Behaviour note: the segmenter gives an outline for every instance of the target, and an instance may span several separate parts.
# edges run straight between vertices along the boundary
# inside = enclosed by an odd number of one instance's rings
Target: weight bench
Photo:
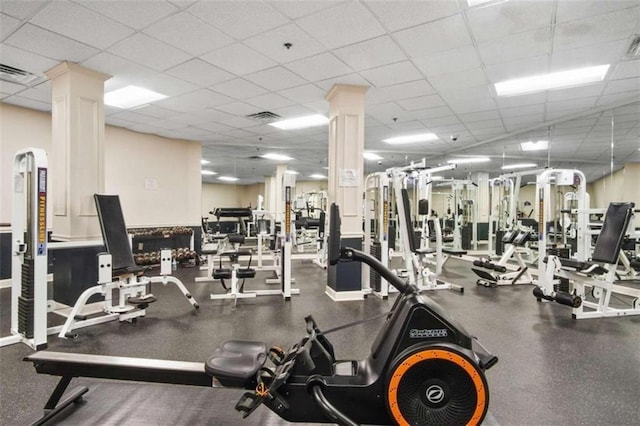
[[[552,254],[542,261],[546,263],[544,277],[540,277],[540,284],[532,291],[538,301],[545,300],[552,301],[572,307],[572,317],[575,319],[640,315],[640,289],[614,284],[619,257],[624,237],[629,231],[634,213],[634,203],[610,203],[605,216],[602,229],[598,236],[591,260],[587,262],[561,258]],[[569,280],[573,285],[573,291],[564,291],[557,289],[557,278]],[[611,306],[612,298],[617,305]]]
[[[471,269],[479,278],[476,283],[488,287],[495,287],[501,285],[532,284],[535,281],[529,271],[529,267],[525,263],[520,251],[531,238],[531,233],[528,231],[520,231],[510,230],[505,233],[501,241],[508,246],[498,262],[495,263],[488,259],[473,260],[473,265],[477,267]],[[508,263],[512,256],[516,258],[517,266]]]
[[[78,336],[72,332],[77,329],[114,320],[134,322],[138,317],[146,316],[146,308],[157,299],[147,291],[151,283],[175,284],[181,292],[196,310],[200,307],[180,280],[171,276],[171,249],[161,250],[161,276],[151,277],[140,276],[145,270],[135,264],[119,198],[117,195],[103,195],[95,194],[94,197],[104,243],[108,253],[98,254],[98,285],[86,289],[78,298],[59,333],[59,338],[74,338]],[[88,300],[95,295],[103,297],[105,301],[88,304]],[[112,297],[115,289],[118,293],[117,301]],[[89,314],[103,314],[89,318]]]

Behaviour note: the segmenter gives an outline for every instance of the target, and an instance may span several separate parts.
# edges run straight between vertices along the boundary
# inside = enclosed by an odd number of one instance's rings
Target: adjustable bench
[[[508,246],[498,262],[494,263],[487,259],[474,260],[472,264],[478,268],[472,268],[472,270],[479,278],[476,283],[488,287],[495,287],[501,285],[532,284],[535,281],[529,271],[529,268],[522,257],[521,252],[523,246],[531,239],[531,233],[528,231],[522,231],[510,230],[505,233],[501,241]],[[516,258],[517,266],[508,263],[512,256]]]

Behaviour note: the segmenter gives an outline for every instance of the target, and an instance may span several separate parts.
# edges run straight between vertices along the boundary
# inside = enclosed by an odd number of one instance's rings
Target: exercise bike
[[[205,364],[196,363],[46,352],[38,352],[24,359],[33,362],[37,372],[62,376],[61,381],[49,400],[45,417],[51,416],[80,398],[83,389],[76,390],[62,404],[58,401],[72,377],[93,377],[206,386],[219,385],[247,389],[235,407],[245,418],[263,404],[283,419],[292,422],[334,422],[342,425],[373,424],[423,425],[428,424],[479,425],[485,417],[489,404],[489,392],[484,372],[499,361],[435,302],[421,295],[416,287],[403,281],[372,256],[357,250],[340,247],[339,208],[335,204],[331,206],[329,264],[353,261],[367,263],[401,292],[373,344],[370,355],[364,360],[336,360],[333,346],[310,315],[306,320],[307,334],[286,351],[274,346],[268,350],[262,342],[230,341],[223,344]]]

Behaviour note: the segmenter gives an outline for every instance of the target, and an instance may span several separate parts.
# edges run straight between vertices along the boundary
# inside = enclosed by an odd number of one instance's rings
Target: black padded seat
[[[219,252],[215,249],[204,249],[204,247],[201,251],[202,254],[205,255],[215,255]]]
[[[125,267],[114,269],[112,271],[112,276],[119,276],[129,274],[138,274],[144,272],[144,268],[140,266],[127,266],[129,267]]]
[[[219,348],[215,352],[205,363],[205,371],[210,375],[216,378],[223,386],[236,387],[241,387],[247,389],[254,389],[256,382],[256,375],[258,371],[264,364],[266,359],[267,349],[265,344],[261,342],[249,341],[227,341]]]
[[[431,254],[436,252],[436,249],[434,248],[420,248],[415,251],[418,254]]]
[[[448,254],[457,256],[466,255],[468,251],[464,250],[460,250],[451,248],[444,248],[443,246],[442,251],[442,252]]]
[[[219,269],[214,269],[213,272],[212,277],[215,279],[231,279],[232,275],[232,270],[228,268],[217,268]]]
[[[558,257],[562,267],[572,269],[578,272],[586,273],[588,275],[600,275],[604,274],[609,271],[596,263],[574,260],[576,259],[562,258]],[[548,262],[548,256],[543,259],[544,264]]]
[[[442,237],[442,242],[445,243],[452,243],[454,239],[455,238],[451,237],[447,236],[448,237]],[[435,236],[431,236],[430,238],[430,242],[436,242],[436,238]]]
[[[250,278],[254,278],[256,275],[256,270],[251,268],[239,268],[236,272],[237,277],[240,279]]]

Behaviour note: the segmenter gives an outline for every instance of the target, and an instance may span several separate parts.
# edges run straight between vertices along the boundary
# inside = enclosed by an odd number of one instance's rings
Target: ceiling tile
[[[310,57],[286,64],[285,67],[293,72],[309,81],[313,82],[322,80],[337,76],[349,74],[352,70],[332,54],[328,52]]]
[[[480,61],[476,49],[471,45],[435,53],[428,56],[415,58],[413,63],[427,76],[446,74],[452,71],[463,71],[469,69],[477,68],[482,65]]]
[[[617,80],[631,78],[636,78],[640,77],[640,58],[635,60],[631,61],[620,62],[610,74],[609,80]]]
[[[547,55],[549,44],[550,31],[547,27],[535,30],[521,33],[479,44],[478,47],[482,59],[486,65],[498,64],[533,57]]]
[[[472,44],[472,42],[461,14],[458,14],[453,16],[429,23],[394,33],[394,38],[410,57],[419,58],[438,52],[464,47]]]
[[[330,8],[345,2],[345,0],[308,0],[302,1],[280,0],[267,0],[267,2],[279,10],[283,14],[290,18],[295,19],[312,14],[323,9]]]
[[[496,98],[496,102],[500,108],[504,108],[517,107],[527,105],[538,104],[546,102],[546,92],[540,92],[542,93],[537,93],[518,96],[502,97]]]
[[[383,123],[391,123],[393,118],[400,117],[407,114],[406,111],[394,102],[390,102],[382,104],[374,105],[367,107],[366,114],[371,116],[377,120],[381,121]]]
[[[612,1],[590,0],[580,0],[580,7],[576,7],[576,4],[574,0],[560,0],[557,5],[556,18],[556,22],[561,23],[597,15],[608,14],[608,13],[638,5],[637,0],[618,0]]]
[[[156,73],[156,74],[149,76],[148,75],[143,78],[137,77],[131,79],[131,82],[169,96],[174,96],[179,95],[197,90],[198,86],[192,84],[171,76],[161,73]]]
[[[376,87],[382,87],[389,86],[405,82],[418,80],[423,77],[420,73],[410,61],[405,61],[398,63],[384,66],[368,70],[362,71],[361,74]]]
[[[281,25],[287,23],[288,19],[270,5],[265,3],[252,1],[241,2],[237,1],[206,1],[195,4],[187,9],[189,13],[204,20],[219,29],[237,39],[242,40],[271,29]]]
[[[173,5],[167,2],[160,2],[152,0],[122,1],[103,0],[81,1],[76,2],[105,16],[109,17],[130,27],[139,30],[171,14],[175,13],[178,9]]]
[[[491,111],[486,111],[471,113],[463,113],[457,114],[460,120],[465,123],[471,123],[481,121],[490,120],[495,123],[490,127],[494,127],[501,124],[493,121],[495,120],[499,121],[500,116],[497,110],[489,110]]]
[[[312,84],[305,85],[283,90],[280,91],[279,94],[291,100],[299,103],[312,102],[323,100],[326,92],[320,89],[316,86]]]
[[[308,82],[281,66],[276,67],[250,74],[245,76],[245,78],[261,86],[273,91],[289,88],[305,84]]]
[[[277,63],[254,50],[240,43],[236,43],[222,48],[201,56],[202,59],[214,65],[240,76],[244,75],[274,66]]]
[[[625,38],[604,43],[593,44],[588,46],[562,50],[554,50],[551,59],[550,71],[558,71],[589,66],[609,64],[615,64],[625,54],[629,44],[627,37]]]
[[[548,56],[543,56],[531,57],[515,61],[491,65],[486,67],[486,73],[489,79],[493,83],[495,83],[510,79],[519,78],[533,75],[542,74],[549,72],[548,64],[549,62]]]
[[[208,123],[204,123],[197,125],[199,126],[195,126],[196,128],[205,130],[211,132],[219,133],[220,132],[233,130],[232,127],[220,123],[214,122],[206,122]]]
[[[30,24],[25,24],[9,37],[5,42],[10,45],[22,49],[59,61],[66,60],[76,62],[82,62],[94,54],[99,53],[97,49],[43,29]]]
[[[23,85],[2,80],[0,80],[0,91],[7,94],[15,94],[26,89],[27,89],[27,87]]]
[[[205,87],[228,80],[233,79],[234,75],[223,70],[199,59],[193,59],[183,63],[167,70],[166,73],[199,86]]]
[[[635,92],[629,93],[622,91],[624,92],[615,93],[611,94],[603,95],[599,98],[596,104],[598,106],[602,106],[625,101],[631,102],[637,100],[638,96],[640,96],[640,92]]]
[[[16,29],[17,29],[21,22],[20,20],[12,17],[3,13],[0,13],[0,39],[3,39]]]
[[[116,89],[131,84],[131,79],[135,78],[140,79],[144,79],[148,77],[149,73],[156,73],[152,69],[112,54],[106,52],[102,52],[81,63],[83,66],[110,75],[115,78],[106,81],[106,89]],[[120,84],[113,82],[117,79]]]
[[[215,109],[226,113],[235,115],[244,116],[258,112],[256,106],[243,102],[233,102],[228,104],[217,106]]]
[[[24,98],[18,95],[13,95],[3,99],[3,102],[32,109],[43,111],[51,111],[51,104],[32,99]]]
[[[449,115],[440,117],[428,119],[428,120],[425,124],[429,127],[437,128],[443,126],[447,126],[458,125],[461,123],[456,116],[452,115]]]
[[[20,96],[26,98],[36,100],[50,104],[52,95],[51,90],[51,86],[50,81],[46,81],[34,87],[28,88],[20,93]],[[2,89],[5,89],[1,85]],[[6,91],[7,90],[1,90]]]
[[[285,118],[302,116],[310,114],[314,112],[305,106],[299,105],[289,105],[291,106],[281,107],[277,108],[271,111]]]
[[[441,106],[443,107],[430,108],[416,111],[412,111],[411,115],[418,119],[423,120],[428,120],[446,117],[450,117],[454,114],[452,110],[447,106]]]
[[[552,102],[557,101],[568,100],[582,98],[586,97],[599,96],[602,92],[605,87],[606,83],[602,82],[604,83],[599,83],[565,89],[553,90],[548,92],[548,101]]]
[[[199,55],[222,47],[233,43],[234,39],[190,14],[183,12],[169,16],[145,29],[143,32],[172,46],[185,51],[193,55]]]
[[[98,48],[104,49],[132,34],[133,30],[128,27],[83,7],[67,1],[57,1],[50,4],[36,15],[30,22],[54,32],[76,40],[80,40],[84,43]]]
[[[186,112],[192,112],[201,110],[206,108],[210,108],[232,102],[233,100],[227,97],[209,90],[207,89],[201,89],[196,91],[172,97],[156,102],[157,105],[163,107],[174,110]]]
[[[444,101],[442,99],[439,95],[427,95],[429,96],[424,96],[401,100],[398,100],[397,103],[405,109],[409,111],[422,109],[435,107],[445,105]]]
[[[347,2],[339,5],[299,19],[297,20],[297,24],[306,32],[322,43],[328,48],[335,48],[348,45],[379,36],[384,35],[384,30],[373,15],[361,4],[357,2]]]
[[[632,92],[640,90],[640,78],[630,78],[627,79],[611,81],[607,84],[606,88],[603,93],[603,95],[606,95],[623,92]]]
[[[429,95],[435,93],[435,91],[431,85],[424,79],[407,82],[385,87],[380,89],[372,89],[367,93],[376,91],[381,92],[386,96],[394,100],[406,99],[421,96]]]
[[[493,39],[503,37],[521,32],[533,30],[540,27],[549,27],[552,23],[552,15],[555,4],[550,1],[513,1],[509,2],[500,2],[487,7],[479,7],[469,9],[466,14],[475,40],[480,43]]]
[[[443,74],[429,77],[428,80],[431,85],[438,91],[444,91],[458,89],[468,87],[472,87],[484,85],[488,85],[483,68],[470,69],[472,70],[451,72],[447,74]]]
[[[317,81],[315,84],[327,92],[336,84],[348,84],[366,86],[370,86],[370,82],[365,79],[360,75],[356,73],[351,73],[353,74],[344,75],[332,78],[325,80]],[[329,105],[328,104],[325,100],[325,104]]]
[[[287,63],[317,54],[326,50],[323,45],[304,32],[293,23],[276,28],[244,41],[245,44],[260,52],[279,63]],[[293,45],[289,48],[283,47],[285,43],[290,43]]]
[[[142,33],[138,33],[120,42],[108,49],[110,52],[119,56],[144,65],[160,71],[164,70],[183,62],[191,58],[188,54]]]
[[[496,108],[493,99],[487,100],[472,100],[467,102],[455,104],[449,104],[449,107],[454,111],[459,114],[491,110]]]
[[[492,98],[492,96],[489,85],[483,83],[481,86],[469,87],[460,89],[456,88],[454,89],[440,90],[439,93],[442,98],[448,103],[459,103],[471,100],[487,100]]]
[[[246,99],[246,102],[256,106],[262,110],[271,111],[280,108],[291,106],[294,102],[279,95],[272,93],[262,95],[258,96],[254,96]]]
[[[338,49],[332,52],[337,56],[354,70],[358,71],[402,61],[407,59],[394,41],[387,35],[358,43]]]
[[[198,111],[189,112],[185,113],[184,112],[172,117],[172,121],[182,123],[186,125],[199,125],[203,123],[208,123],[214,121],[220,121],[232,117],[232,115],[213,109],[202,109]]]
[[[154,105],[148,105],[140,108],[136,108],[135,112],[145,115],[153,117],[159,119],[168,119],[173,117],[179,114],[175,111],[164,108]]]
[[[543,103],[531,105],[522,106],[511,108],[500,108],[500,115],[504,118],[509,118],[514,117],[525,116],[535,114],[543,114],[545,110],[545,104]]]
[[[571,21],[562,24],[556,25],[555,34],[553,42],[554,50],[562,50],[570,48],[586,46],[601,43],[607,41],[616,40],[629,35],[636,27],[640,19],[640,7],[636,7],[604,15],[600,15]]]
[[[10,66],[44,76],[44,72],[58,64],[59,62],[12,46],[5,44],[0,44],[0,55],[2,63]]]
[[[244,79],[240,78],[236,78],[210,87],[210,89],[236,99],[246,99],[250,97],[265,93],[267,92],[267,90]]]
[[[43,8],[51,0],[34,0],[30,1],[18,0],[3,0],[0,5],[2,13],[6,14],[19,19],[25,19],[31,16],[39,9]]]
[[[458,13],[460,10],[456,2],[448,0],[412,1],[390,1],[368,0],[364,3],[375,13],[378,18],[389,31],[395,31],[420,24],[433,21]]]

